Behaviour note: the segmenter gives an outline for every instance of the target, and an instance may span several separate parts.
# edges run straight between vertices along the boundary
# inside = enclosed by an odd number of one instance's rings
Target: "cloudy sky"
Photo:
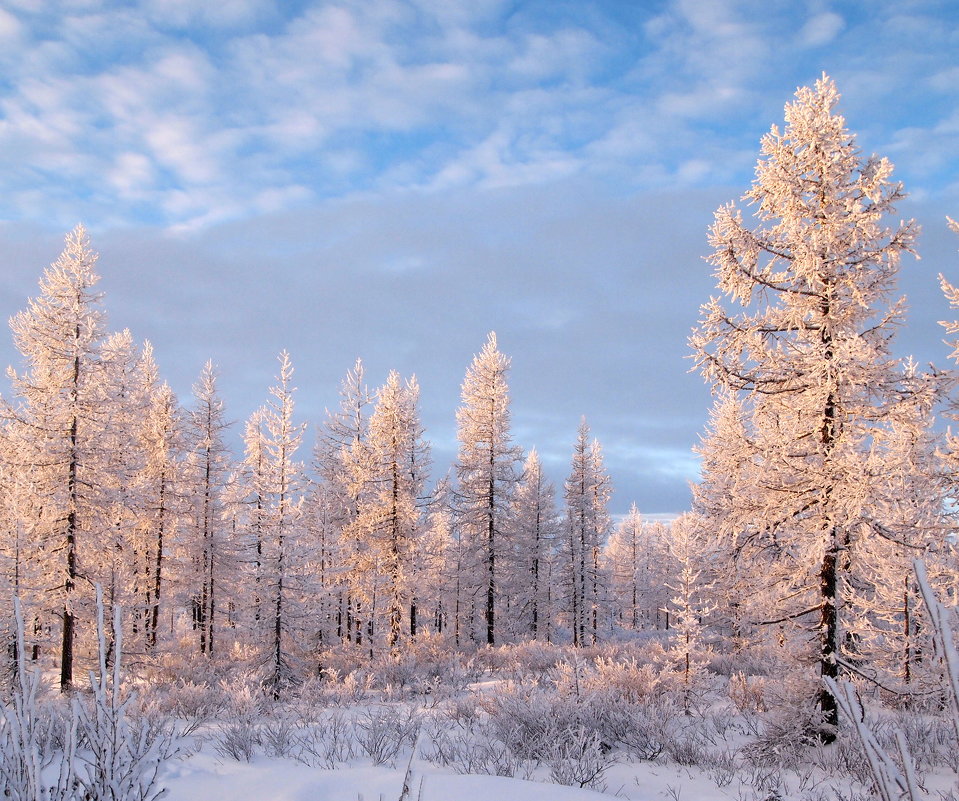
[[[110,324],[153,342],[161,368],[184,402],[205,360],[217,363],[231,418],[240,421],[265,399],[283,347],[294,357],[301,419],[317,423],[337,401],[337,385],[357,356],[365,360],[371,385],[381,384],[390,368],[417,374],[437,472],[444,471],[455,451],[454,414],[465,369],[492,329],[511,358],[514,432],[519,445],[539,448],[555,480],[562,481],[581,415],[603,443],[616,490],[612,511],[677,512],[687,508],[697,464],[690,450],[703,428],[710,392],[688,367],[686,338],[714,284],[706,263],[706,229],[717,206],[742,194],[751,183],[761,135],[782,118],[783,104],[826,70],[843,94],[841,109],[864,151],[889,156],[911,197],[899,211],[923,224],[919,261],[906,260],[900,281],[913,309],[897,350],[943,364],[947,351],[935,322],[950,314],[935,288],[938,271],[959,279],[959,240],[946,231],[945,214],[959,217],[959,9],[949,0],[642,0],[363,0],[327,2],[249,0],[112,2],[1,0],[0,13],[0,314],[10,317],[34,294],[40,271],[60,253],[63,233],[82,220],[98,249]],[[18,363],[8,336],[2,336],[0,362]]]

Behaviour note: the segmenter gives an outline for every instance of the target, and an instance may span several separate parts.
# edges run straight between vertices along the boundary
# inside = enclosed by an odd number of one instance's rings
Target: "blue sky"
[[[585,414],[605,447],[619,513],[634,500],[649,514],[685,509],[697,465],[690,452],[705,419],[709,391],[689,369],[685,339],[713,285],[704,257],[711,212],[749,187],[761,137],[797,89],[828,71],[843,94],[842,109],[863,150],[889,156],[911,197],[900,211],[922,223],[921,262],[906,261],[901,282],[913,309],[898,350],[943,364],[947,352],[935,322],[949,313],[934,284],[940,270],[959,278],[959,257],[943,218],[959,215],[959,13],[952,2],[690,0],[654,2],[394,0],[343,3],[165,0],[120,3],[5,0],[0,6],[0,313],[11,315],[34,293],[38,274],[58,253],[63,232],[83,220],[99,251],[110,324],[153,342],[163,371],[183,399],[207,357],[218,363],[231,416],[240,421],[265,398],[282,347],[293,354],[303,418],[316,422],[336,400],[336,385],[357,356],[364,357],[374,386],[393,368],[418,375],[438,472],[453,457],[454,409],[463,372],[491,329],[513,359],[514,428],[519,445],[538,448],[557,482],[562,480],[580,416]],[[17,361],[8,337],[0,341],[0,361]]]

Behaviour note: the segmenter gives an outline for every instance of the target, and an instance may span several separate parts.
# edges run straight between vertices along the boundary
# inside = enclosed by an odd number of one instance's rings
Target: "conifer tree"
[[[609,535],[610,521],[607,506],[611,490],[609,477],[605,471],[600,444],[596,440],[590,441],[590,429],[584,417],[580,424],[573,452],[571,470],[563,488],[566,505],[566,526],[563,559],[566,577],[565,584],[568,595],[569,618],[574,646],[584,646],[597,641],[599,617],[607,598],[608,582],[601,561],[601,554]]]
[[[404,630],[410,638],[416,634],[416,578],[414,574],[422,529],[422,511],[429,460],[428,446],[424,443],[417,407],[419,391],[415,378],[403,383],[396,371],[391,371],[385,385],[376,392],[376,404],[369,422],[369,487],[360,503],[357,525],[364,538],[363,558],[366,572],[386,594],[384,609],[378,617],[384,618],[387,643],[391,650],[397,646]]]
[[[143,606],[143,629],[147,648],[153,648],[157,643],[161,605],[167,595],[166,586],[169,580],[167,555],[176,534],[182,500],[180,489],[180,475],[183,443],[182,421],[176,397],[169,385],[160,381],[151,346],[147,342],[141,357],[139,367],[140,392],[146,407],[143,421],[137,432],[144,459],[141,469],[135,480],[140,500],[137,528],[143,563],[143,584],[140,590]]]
[[[797,638],[805,625],[815,633],[815,657],[821,677],[835,679],[841,670],[847,621],[843,617],[847,580],[856,569],[855,554],[862,541],[886,535],[881,509],[872,505],[862,481],[870,438],[890,422],[903,398],[911,393],[888,349],[892,333],[902,316],[902,302],[890,302],[901,254],[911,250],[916,230],[912,223],[889,226],[885,221],[904,192],[891,178],[892,166],[885,158],[862,158],[843,118],[834,111],[839,96],[832,81],[824,76],[813,89],[801,88],[786,109],[786,127],[763,136],[756,180],[743,199],[756,205],[757,227],[749,228],[733,203],[718,209],[709,237],[719,288],[738,309],[731,311],[716,297],[703,306],[702,319],[690,340],[701,371],[716,387],[743,393],[745,428],[751,447],[749,472],[762,480],[752,482],[753,521],[728,532],[727,549],[743,558],[765,551],[773,568],[752,577],[771,605],[761,623],[790,626]],[[838,720],[835,700],[824,687],[815,695],[823,723],[821,739],[831,742]]]
[[[462,385],[462,405],[457,411],[459,451],[455,469],[457,480],[456,498],[458,518],[457,529],[474,549],[478,579],[476,589],[481,604],[486,644],[496,644],[496,616],[500,598],[498,559],[503,552],[508,532],[509,505],[517,480],[517,463],[521,456],[520,449],[511,444],[509,397],[506,377],[511,360],[498,350],[495,333],[490,333],[483,349],[475,356]]]
[[[335,538],[329,543],[338,557],[329,577],[331,584],[337,588],[338,606],[336,614],[338,636],[345,641],[360,644],[363,637],[364,622],[360,599],[363,569],[359,566],[361,537],[356,525],[361,500],[368,487],[366,468],[369,462],[367,441],[368,413],[371,397],[365,382],[365,370],[359,358],[343,380],[340,391],[340,405],[337,411],[329,413],[317,439],[314,457],[314,471],[317,476],[317,490],[312,496],[324,505],[323,515]]]
[[[670,653],[680,672],[684,714],[691,715],[692,703],[701,681],[709,650],[704,641],[704,619],[712,612],[712,605],[706,600],[710,590],[708,582],[704,577],[703,567],[708,560],[706,554],[707,548],[699,528],[701,523],[694,515],[686,514],[675,520],[670,527],[669,550],[675,574],[667,585],[672,592],[670,603],[673,613],[673,630]]]
[[[644,551],[644,522],[634,502],[626,517],[614,527],[605,551],[605,561],[610,579],[611,596],[615,607],[615,614],[620,624],[626,628],[635,631],[640,630],[644,615],[643,597],[648,581],[646,574],[649,568],[642,558]]]
[[[280,372],[275,385],[270,388],[271,399],[265,407],[262,419],[267,482],[265,495],[266,509],[264,541],[265,588],[268,600],[269,628],[267,636],[270,647],[268,684],[275,700],[279,698],[283,687],[291,675],[288,638],[292,633],[298,599],[298,570],[303,562],[301,530],[299,524],[302,502],[302,465],[295,458],[302,439],[303,427],[293,421],[294,406],[292,381],[293,369],[288,353],[284,351],[279,356]]]
[[[24,359],[24,371],[9,370],[18,404],[4,413],[24,430],[17,464],[33,473],[39,506],[32,514],[41,522],[46,553],[51,557],[48,572],[53,597],[57,598],[61,623],[60,688],[69,691],[73,682],[77,619],[87,595],[80,574],[95,565],[100,542],[100,468],[104,457],[98,441],[105,424],[106,409],[101,408],[97,380],[105,317],[100,307],[101,295],[94,289],[99,279],[95,270],[96,258],[83,225],[68,233],[64,250],[40,280],[40,294],[10,321],[15,345]]]
[[[193,575],[189,582],[190,602],[194,629],[198,631],[198,644],[201,654],[213,655],[219,594],[226,578],[222,573],[232,562],[231,546],[224,518],[224,493],[230,472],[230,454],[224,438],[229,425],[225,418],[224,405],[217,388],[217,377],[212,361],[207,361],[193,390],[195,407],[187,414],[186,433],[186,490],[190,497],[188,557],[192,561]]]
[[[538,453],[534,448],[527,456],[521,478],[517,486],[513,501],[510,562],[506,567],[506,580],[514,611],[511,623],[517,635],[534,639],[547,639],[552,615],[549,602],[548,581],[558,537],[558,514],[555,502],[555,489],[545,476]]]

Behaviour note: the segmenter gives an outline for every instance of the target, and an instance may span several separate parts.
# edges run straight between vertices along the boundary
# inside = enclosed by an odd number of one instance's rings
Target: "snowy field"
[[[696,662],[687,674],[658,637],[586,648],[531,643],[470,651],[427,646],[370,660],[367,650],[339,647],[324,653],[328,665],[320,673],[273,693],[242,649],[220,659],[188,658],[174,651],[127,668],[107,662],[107,637],[99,636],[100,671],[92,672],[90,686],[68,701],[20,660],[0,715],[0,770],[5,796],[22,801],[358,801],[584,801],[602,798],[660,801],[958,801],[959,657],[947,626],[935,631],[943,668],[939,687],[890,704],[868,683],[832,685],[844,713],[835,741],[824,745],[813,706],[816,683],[798,673],[781,672],[772,652],[756,648]],[[947,611],[930,598],[934,613]]]
[[[755,663],[750,674],[728,659],[719,659],[699,672],[689,695],[656,641],[575,651],[569,648],[537,646],[503,648],[471,656],[457,652],[389,662],[311,680],[279,703],[264,697],[248,674],[226,672],[216,681],[181,678],[165,687],[155,684],[141,710],[149,718],[173,722],[179,753],[164,764],[158,784],[167,788],[169,801],[582,801],[607,797],[644,801],[865,801],[879,797],[865,748],[845,721],[837,742],[823,747],[809,738],[800,696],[810,685],[783,681]],[[948,715],[939,710],[891,711],[880,707],[863,687],[870,730],[891,754],[897,728],[905,734],[921,792],[913,800],[952,801],[957,798],[955,734]]]

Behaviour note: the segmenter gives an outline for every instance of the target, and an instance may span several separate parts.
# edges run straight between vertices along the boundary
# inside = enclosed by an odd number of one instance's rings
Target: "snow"
[[[399,801],[406,769],[367,766],[327,770],[308,767],[289,760],[259,758],[248,764],[221,759],[202,752],[170,765],[164,781],[169,791],[165,801],[360,801]],[[422,801],[571,801],[595,801],[609,796],[594,791],[504,777],[448,774],[424,766],[413,770],[410,797]],[[655,794],[630,797],[656,799]]]

